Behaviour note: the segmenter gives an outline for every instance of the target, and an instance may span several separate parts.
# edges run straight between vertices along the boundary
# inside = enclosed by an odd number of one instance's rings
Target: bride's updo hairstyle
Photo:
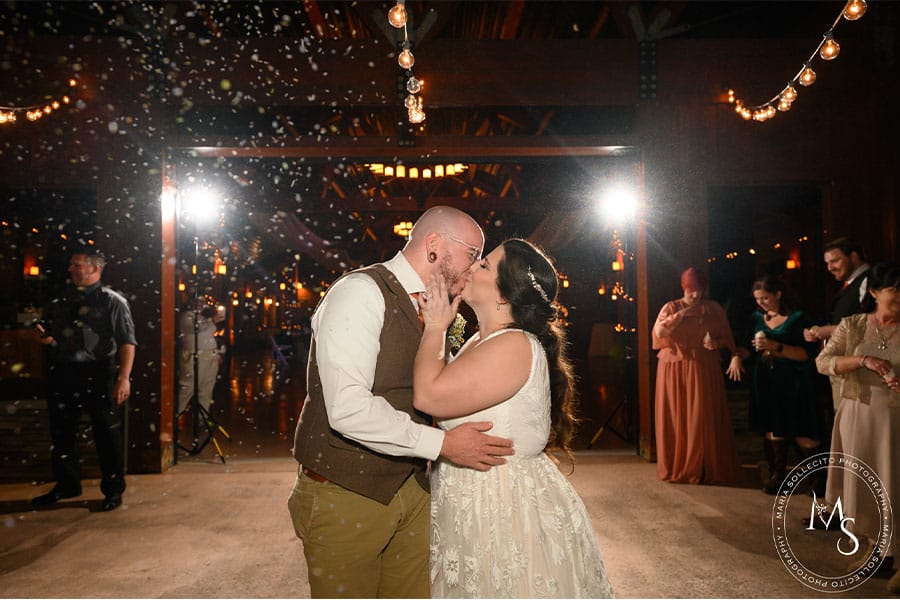
[[[537,247],[526,240],[514,238],[503,242],[504,258],[497,264],[497,285],[500,293],[510,304],[513,320],[511,326],[533,333],[541,343],[547,356],[550,377],[551,397],[551,430],[547,448],[558,448],[563,450],[571,457],[570,443],[575,433],[575,381],[572,366],[567,356],[567,344],[565,332],[559,321],[556,300],[558,289],[558,275],[549,258]]]

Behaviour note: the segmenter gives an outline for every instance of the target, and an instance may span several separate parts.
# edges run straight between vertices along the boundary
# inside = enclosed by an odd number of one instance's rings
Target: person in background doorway
[[[719,304],[704,297],[708,286],[706,277],[695,268],[689,268],[681,275],[682,298],[668,302],[662,308],[652,329],[653,348],[659,350],[656,384],[655,402],[658,478],[675,483],[732,484],[742,479],[728,408],[721,359],[721,348],[728,349],[731,355],[728,371],[733,380],[740,380],[743,369],[725,313]]]
[[[50,366],[48,407],[52,445],[51,457],[55,484],[50,491],[34,498],[31,504],[37,508],[49,506],[63,499],[82,495],[80,459],[76,436],[82,409],[90,416],[102,477],[100,487],[105,497],[101,510],[110,511],[121,505],[126,484],[122,427],[119,416],[119,407],[131,394],[130,380],[136,348],[135,329],[128,302],[124,297],[101,283],[101,274],[106,263],[103,255],[92,246],[85,246],[72,253],[69,266],[70,286],[44,310],[45,322],[36,326],[42,344],[47,347]]]
[[[753,314],[753,347],[756,352],[751,391],[750,426],[763,436],[764,452],[769,468],[763,479],[763,491],[775,495],[787,474],[788,443],[795,443],[803,458],[808,458],[820,450],[825,433],[824,414],[816,383],[817,375],[814,362],[818,349],[817,344],[805,341],[803,331],[812,322],[805,313],[792,307],[783,281],[771,276],[765,276],[755,281],[752,287],[752,294],[759,310]],[[824,478],[819,478],[814,482],[819,496],[824,496]]]

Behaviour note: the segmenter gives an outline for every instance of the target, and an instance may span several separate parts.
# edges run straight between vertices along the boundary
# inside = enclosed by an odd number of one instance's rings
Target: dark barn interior
[[[843,2],[590,2],[406,0],[406,30],[387,22],[391,1],[6,2],[0,4],[0,389],[3,400],[0,483],[48,480],[42,354],[28,327],[40,309],[65,283],[68,250],[77,240],[94,242],[109,258],[103,281],[126,294],[134,313],[139,343],[128,417],[130,473],[164,473],[185,456],[172,441],[176,366],[176,317],[194,292],[225,308],[224,341],[230,359],[215,390],[220,419],[244,445],[225,447],[227,457],[286,456],[305,390],[302,333],[322,293],[342,272],[392,257],[405,243],[403,226],[434,205],[461,207],[483,225],[487,250],[513,235],[537,242],[555,259],[563,281],[561,296],[581,397],[579,447],[624,448],[648,461],[654,460],[653,397],[655,354],[650,347],[650,328],[662,304],[680,295],[679,272],[693,264],[709,274],[710,296],[725,307],[739,343],[747,346],[752,280],[767,272],[784,277],[809,315],[824,320],[837,285],[822,262],[822,246],[840,235],[859,239],[872,260],[898,260],[897,2],[873,2],[858,22],[840,19]],[[633,218],[616,221],[601,210],[607,195],[624,184],[638,200]],[[785,110],[773,108],[782,92],[808,61],[818,76]],[[217,199],[205,223],[187,214],[189,195],[198,186]],[[842,50],[836,60],[823,61],[816,51],[830,27]],[[413,124],[404,100],[419,97],[425,120]],[[741,105],[772,107],[773,115],[741,118]],[[415,55],[411,70],[397,65],[405,43]],[[278,335],[292,336],[287,357],[279,354]],[[728,385],[738,402],[748,394],[745,383]],[[410,78],[423,84],[410,93]]]

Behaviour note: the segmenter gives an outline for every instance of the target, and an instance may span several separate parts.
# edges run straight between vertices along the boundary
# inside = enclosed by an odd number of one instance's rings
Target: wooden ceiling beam
[[[437,17],[432,26],[417,40],[419,49],[424,41],[434,39],[453,21],[460,2],[456,1],[448,1],[446,2],[441,2],[439,6],[435,7],[432,6]]]
[[[595,21],[588,35],[588,39],[596,39],[605,26],[609,19],[610,13],[609,5],[604,4],[601,8]]]
[[[500,31],[500,39],[507,40],[516,39],[524,8],[524,0],[513,0],[508,3],[506,15]]]
[[[398,146],[395,138],[369,136],[356,138],[335,136],[325,141],[313,137],[293,138],[254,139],[255,147],[240,145],[237,140],[206,140],[202,146],[191,140],[176,140],[169,149],[189,156],[209,158],[298,158],[331,160],[341,158],[375,161],[391,158],[437,161],[456,161],[477,162],[483,160],[521,159],[551,157],[601,156],[614,157],[637,155],[636,144],[627,136],[549,136],[541,137],[507,136],[473,137],[443,136],[428,136],[417,139],[418,147]]]
[[[405,213],[419,213],[424,208],[440,205],[450,205],[465,211],[474,213],[491,210],[500,213],[513,214],[544,213],[547,209],[540,200],[532,198],[524,201],[510,196],[505,197],[493,195],[473,196],[462,198],[458,195],[448,196],[429,193],[423,200],[410,195],[389,196],[374,200],[360,193],[349,193],[346,198],[336,202],[327,202],[320,207],[304,206],[303,213],[306,217],[324,214],[333,215],[336,209],[347,212],[355,212],[364,216],[401,215]],[[285,196],[286,206],[296,205],[293,195]],[[365,218],[360,222],[366,222]]]
[[[315,30],[318,36],[325,38],[331,38],[335,36],[330,30],[325,21],[318,3],[317,0],[303,0],[303,5],[311,24]]]

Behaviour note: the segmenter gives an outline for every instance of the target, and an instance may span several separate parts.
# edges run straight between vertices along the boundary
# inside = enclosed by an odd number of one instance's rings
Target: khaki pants
[[[387,506],[333,484],[315,481],[299,472],[288,503],[296,534],[303,541],[312,598],[426,598],[430,597],[429,576],[430,495],[410,476]]]

